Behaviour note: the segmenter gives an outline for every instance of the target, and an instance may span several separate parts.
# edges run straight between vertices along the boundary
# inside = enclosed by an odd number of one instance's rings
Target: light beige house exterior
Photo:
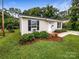
[[[51,33],[56,30],[58,29],[62,29],[62,27],[63,21],[53,19],[43,18],[37,17],[25,16],[21,16],[20,19],[20,29],[21,35],[28,33],[31,33],[36,31],[40,32],[41,31],[45,31],[49,33]]]

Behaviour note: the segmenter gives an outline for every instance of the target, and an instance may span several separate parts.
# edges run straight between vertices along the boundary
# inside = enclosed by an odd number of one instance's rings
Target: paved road
[[[77,35],[79,35],[79,31],[67,31],[69,32],[65,32],[58,34],[59,37],[63,37],[70,34]]]

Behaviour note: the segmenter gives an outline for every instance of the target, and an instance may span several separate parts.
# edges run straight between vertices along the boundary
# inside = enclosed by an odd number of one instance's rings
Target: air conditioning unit
[[[33,28],[32,31],[32,32],[36,32],[37,30],[37,28]]]

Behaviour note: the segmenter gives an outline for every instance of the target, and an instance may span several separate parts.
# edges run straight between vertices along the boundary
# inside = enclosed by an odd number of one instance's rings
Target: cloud
[[[68,0],[64,1],[64,2],[59,4],[55,3],[52,5],[57,8],[61,11],[63,11],[69,9],[71,5],[71,0]]]

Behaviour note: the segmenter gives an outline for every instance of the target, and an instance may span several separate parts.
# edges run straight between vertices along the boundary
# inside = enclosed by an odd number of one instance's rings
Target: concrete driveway
[[[60,37],[63,37],[70,34],[77,35],[79,36],[79,31],[66,31],[68,32],[64,32],[57,35]]]

